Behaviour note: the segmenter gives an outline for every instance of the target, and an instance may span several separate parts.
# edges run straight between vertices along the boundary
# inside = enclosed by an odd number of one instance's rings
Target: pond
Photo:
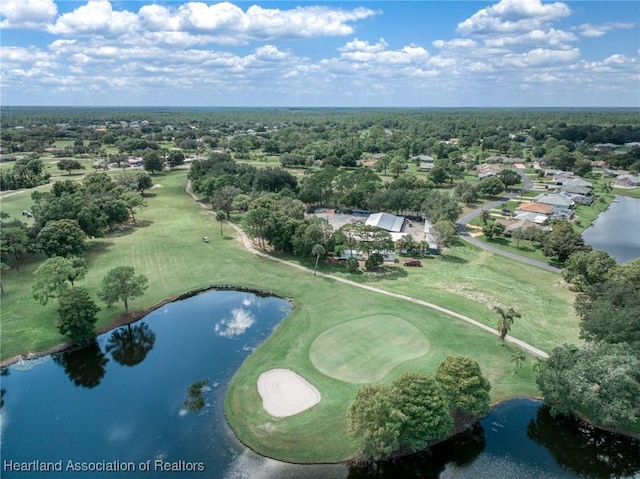
[[[2,406],[0,410],[0,430],[3,478],[36,477],[146,478],[150,477],[211,478],[340,478],[453,477],[458,478],[501,477],[632,477],[640,472],[640,442],[594,430],[583,424],[554,420],[539,402],[526,399],[510,400],[495,408],[476,428],[425,453],[386,463],[376,468],[356,468],[343,465],[298,466],[261,457],[239,444],[226,422],[222,411],[226,384],[240,364],[290,312],[290,304],[281,299],[231,291],[215,291],[163,306],[133,325],[101,335],[91,347],[11,366],[2,377]],[[183,407],[189,386],[199,380],[207,380],[204,392],[205,407],[198,412],[187,412]],[[63,469],[59,472],[28,472],[13,470],[22,467]]]
[[[594,223],[582,233],[584,241],[595,249],[605,251],[620,263],[624,263],[640,256],[640,199],[617,195],[611,205],[597,217]]]

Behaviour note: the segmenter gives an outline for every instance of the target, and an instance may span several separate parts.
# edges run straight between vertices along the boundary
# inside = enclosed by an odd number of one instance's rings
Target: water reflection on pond
[[[72,460],[77,462],[128,461],[136,463],[160,460],[183,466],[189,463],[204,463],[205,472],[122,472],[86,473],[85,477],[115,477],[298,478],[447,478],[518,477],[522,478],[575,477],[632,477],[640,471],[640,443],[593,430],[579,424],[551,418],[539,402],[523,399],[508,401],[495,408],[482,423],[467,433],[433,448],[428,452],[366,468],[337,465],[302,466],[285,464],[256,455],[238,443],[226,424],[222,408],[225,386],[242,361],[290,311],[290,304],[277,298],[225,291],[207,293],[161,307],[137,323],[101,336],[86,348],[12,366],[2,378],[1,436],[2,459],[19,462]],[[192,385],[202,378],[208,378],[200,390],[205,404],[197,413],[183,409]],[[69,477],[69,473],[26,473],[7,470],[3,463],[2,477]]]

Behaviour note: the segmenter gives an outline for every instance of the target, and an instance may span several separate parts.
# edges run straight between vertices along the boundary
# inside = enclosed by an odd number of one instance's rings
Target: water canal
[[[526,399],[513,399],[498,406],[474,430],[423,453],[384,464],[376,468],[351,468],[344,465],[298,466],[263,458],[239,444],[226,424],[222,409],[226,384],[244,359],[261,343],[290,311],[290,305],[284,300],[241,292],[217,290],[163,306],[135,324],[101,335],[95,344],[83,350],[64,353],[11,366],[2,377],[1,440],[2,478],[55,478],[59,477],[126,478],[172,477],[177,478],[398,478],[492,478],[499,477],[540,478],[569,478],[640,477],[640,442],[594,430],[583,424],[553,419],[539,402]],[[182,408],[190,383],[206,378],[205,408],[198,412],[187,412]],[[13,472],[7,463],[50,462],[63,468],[61,472]],[[81,469],[102,468],[116,471],[69,471],[69,466]],[[175,470],[162,472],[155,461],[168,465]],[[149,462],[152,471],[143,470]]]

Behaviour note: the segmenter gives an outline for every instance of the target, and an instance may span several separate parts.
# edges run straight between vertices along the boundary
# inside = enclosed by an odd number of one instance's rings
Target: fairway
[[[345,382],[362,384],[380,381],[397,366],[403,362],[421,357],[427,354],[430,348],[429,341],[419,330],[400,317],[388,315],[373,315],[345,322],[329,329],[318,336],[312,344],[309,352],[311,360],[315,367],[326,375]]]

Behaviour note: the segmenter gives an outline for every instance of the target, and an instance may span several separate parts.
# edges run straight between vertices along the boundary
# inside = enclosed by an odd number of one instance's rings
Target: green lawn
[[[227,418],[240,439],[262,454],[296,462],[338,461],[352,456],[358,443],[346,433],[346,412],[363,380],[390,382],[405,371],[431,372],[448,354],[461,354],[476,359],[493,385],[492,398],[495,402],[516,395],[538,395],[529,357],[517,375],[510,357],[515,349],[512,345],[501,346],[496,336],[454,318],[419,305],[322,278],[248,253],[228,225],[224,226],[224,235],[210,213],[198,206],[183,192],[187,172],[183,170],[152,177],[157,187],[148,192],[149,207],[138,213],[138,224],[91,242],[87,257],[89,273],[81,284],[96,292],[103,276],[114,266],[131,265],[149,278],[150,287],[144,297],[130,301],[131,310],[142,310],[165,299],[208,284],[229,283],[271,290],[294,301],[294,311],[242,366],[230,384],[226,406]],[[422,268],[391,267],[380,273],[347,274],[342,267],[321,266],[341,276],[430,301],[494,326],[498,316],[490,310],[493,305],[512,306],[524,315],[514,326],[511,334],[548,351],[557,344],[577,341],[577,322],[571,306],[573,297],[557,275],[515,263],[461,243],[453,247],[444,257],[425,259]],[[55,330],[56,308],[55,301],[43,308],[32,299],[30,291],[31,276],[42,256],[27,260],[20,271],[3,271],[1,358],[47,349],[65,340]],[[256,387],[257,375],[273,367],[291,368],[317,387],[324,400],[309,411],[290,418],[274,419],[263,411]],[[21,212],[29,195],[25,193],[2,199],[2,211]],[[99,312],[99,326],[107,325],[124,311],[120,304]],[[365,362],[361,356],[335,350],[353,348],[376,358]],[[367,334],[357,335],[353,332],[371,326]],[[201,236],[209,236],[209,243],[202,243]],[[351,369],[340,366],[346,360]]]

